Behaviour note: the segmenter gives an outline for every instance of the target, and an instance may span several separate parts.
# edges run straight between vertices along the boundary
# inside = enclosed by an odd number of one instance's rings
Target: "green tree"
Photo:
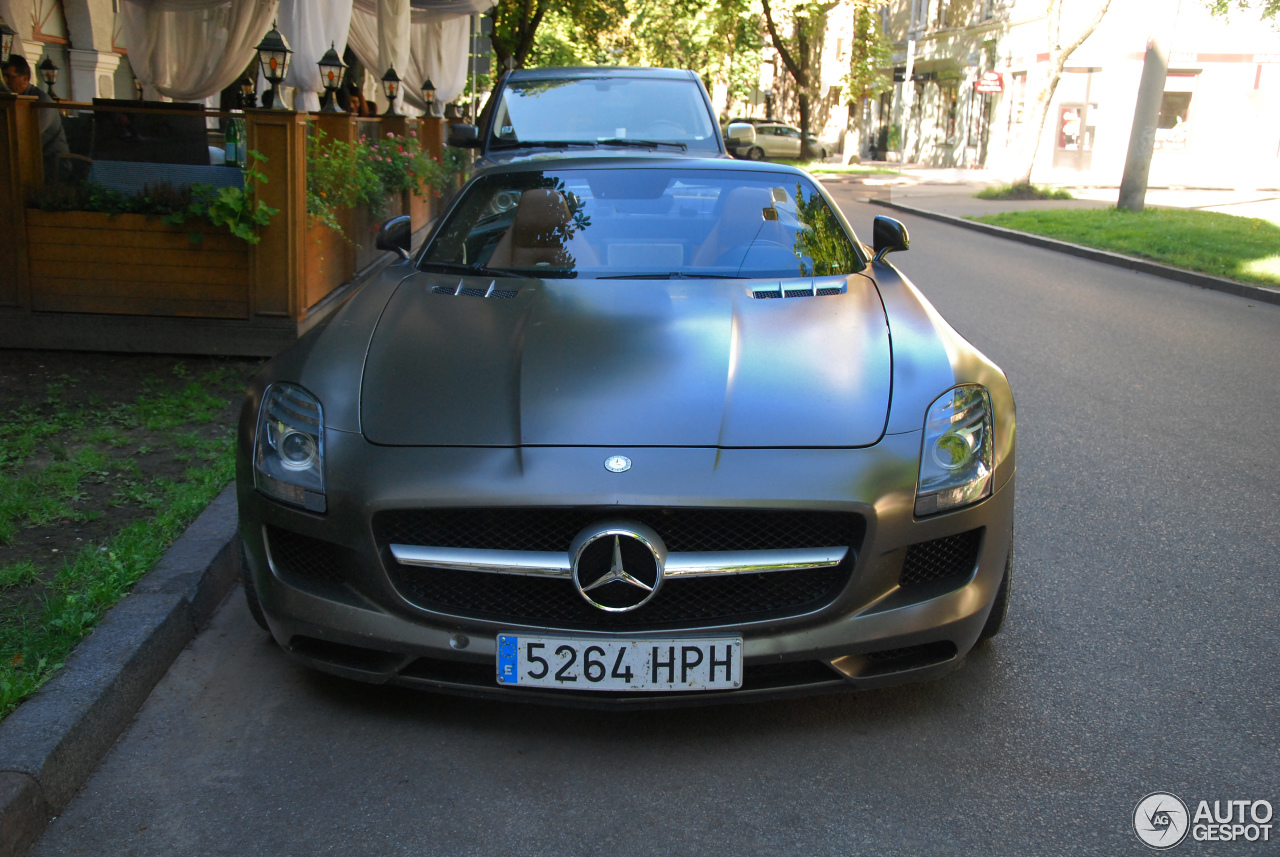
[[[1271,20],[1274,24],[1279,23],[1276,18],[1280,12],[1280,0],[1207,0],[1207,4],[1214,15],[1226,17],[1233,9],[1246,12],[1256,9],[1263,20]]]
[[[847,133],[858,134],[861,130],[861,108],[866,99],[875,98],[892,86],[891,67],[891,48],[881,29],[878,15],[869,0],[859,0],[853,16],[848,68],[842,83],[847,101],[849,114]],[[856,153],[859,149],[856,135],[853,141],[846,140],[845,153]]]
[[[891,48],[880,27],[879,17],[870,0],[859,0],[854,13],[848,70],[842,82],[847,98],[851,105],[873,98],[892,87],[891,66]]]
[[[821,53],[827,13],[838,4],[838,0],[810,0],[796,4],[789,11],[792,27],[791,35],[785,38],[781,35],[769,0],[762,0],[766,27],[772,43],[782,60],[785,69],[795,83],[802,140],[802,157],[812,158],[814,154],[809,142],[812,107],[819,97]],[[779,10],[784,14],[789,10]]]

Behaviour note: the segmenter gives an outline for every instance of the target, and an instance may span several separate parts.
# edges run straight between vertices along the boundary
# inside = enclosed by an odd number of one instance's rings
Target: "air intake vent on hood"
[[[451,287],[438,285],[431,288],[432,293],[441,295],[495,298],[515,298],[519,290],[496,289],[496,281],[492,281],[487,288],[469,287],[464,285],[464,281],[460,281],[456,287]]]
[[[829,296],[840,294],[846,291],[847,285],[844,277],[819,279],[798,279],[752,288],[751,293],[753,298],[762,299],[795,298]]]

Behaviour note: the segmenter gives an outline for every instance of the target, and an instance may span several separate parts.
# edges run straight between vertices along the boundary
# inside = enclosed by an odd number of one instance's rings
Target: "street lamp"
[[[240,107],[243,109],[256,107],[255,90],[255,81],[251,78],[247,76],[239,81],[241,93],[241,102]]]
[[[47,91],[51,98],[56,99],[53,92],[53,87],[57,79],[59,68],[47,55],[38,66],[38,69],[42,78],[46,84]]]
[[[331,47],[318,62],[319,69],[325,93],[324,103],[321,108],[322,112],[341,112],[336,103],[337,99],[335,94],[342,84],[344,71],[347,67],[336,51],[335,43],[331,42]]]
[[[0,64],[7,63],[10,56],[17,31],[10,27],[1,16],[0,19]]]
[[[400,91],[401,80],[395,71],[393,67],[389,67],[385,74],[382,76],[381,81],[383,92],[388,101],[388,108],[384,115],[391,116],[399,115],[395,109],[395,101]]]
[[[284,109],[279,92],[279,85],[286,76],[292,51],[274,23],[272,30],[268,32],[256,49],[263,75],[271,84],[271,88],[263,99],[263,107]]]
[[[434,117],[435,87],[429,77],[420,85],[420,91],[426,106],[426,113],[428,117]]]

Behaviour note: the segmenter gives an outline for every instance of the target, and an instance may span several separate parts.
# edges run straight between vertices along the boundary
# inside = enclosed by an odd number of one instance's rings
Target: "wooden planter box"
[[[304,287],[304,307],[312,307],[331,292],[351,279],[353,273],[355,250],[342,234],[324,225],[309,220],[305,241],[306,275]]]
[[[48,212],[28,208],[26,212],[31,310],[42,311],[240,319],[249,318],[251,277],[249,245],[219,229],[193,222],[175,228],[141,215],[109,215],[93,212]],[[201,236],[199,243],[191,240],[193,232]]]

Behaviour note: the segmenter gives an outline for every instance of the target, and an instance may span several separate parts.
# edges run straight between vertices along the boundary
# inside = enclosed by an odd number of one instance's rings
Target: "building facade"
[[[1039,136],[1032,179],[1044,182],[1117,184],[1122,174],[1148,39],[1156,39],[1168,53],[1168,67],[1150,176],[1151,186],[1258,188],[1280,187],[1280,35],[1269,24],[1236,12],[1230,20],[1213,17],[1200,0],[1112,0],[1110,8],[1090,37],[1068,58]],[[895,85],[866,114],[873,133],[894,125],[905,131],[906,160],[935,166],[980,167],[1015,176],[1033,123],[1033,100],[1050,73],[1049,50],[1055,28],[1067,44],[1097,9],[1096,0],[1065,3],[1060,20],[1046,18],[1044,0],[897,0],[883,14],[895,47]],[[909,40],[912,69],[907,80]]]

